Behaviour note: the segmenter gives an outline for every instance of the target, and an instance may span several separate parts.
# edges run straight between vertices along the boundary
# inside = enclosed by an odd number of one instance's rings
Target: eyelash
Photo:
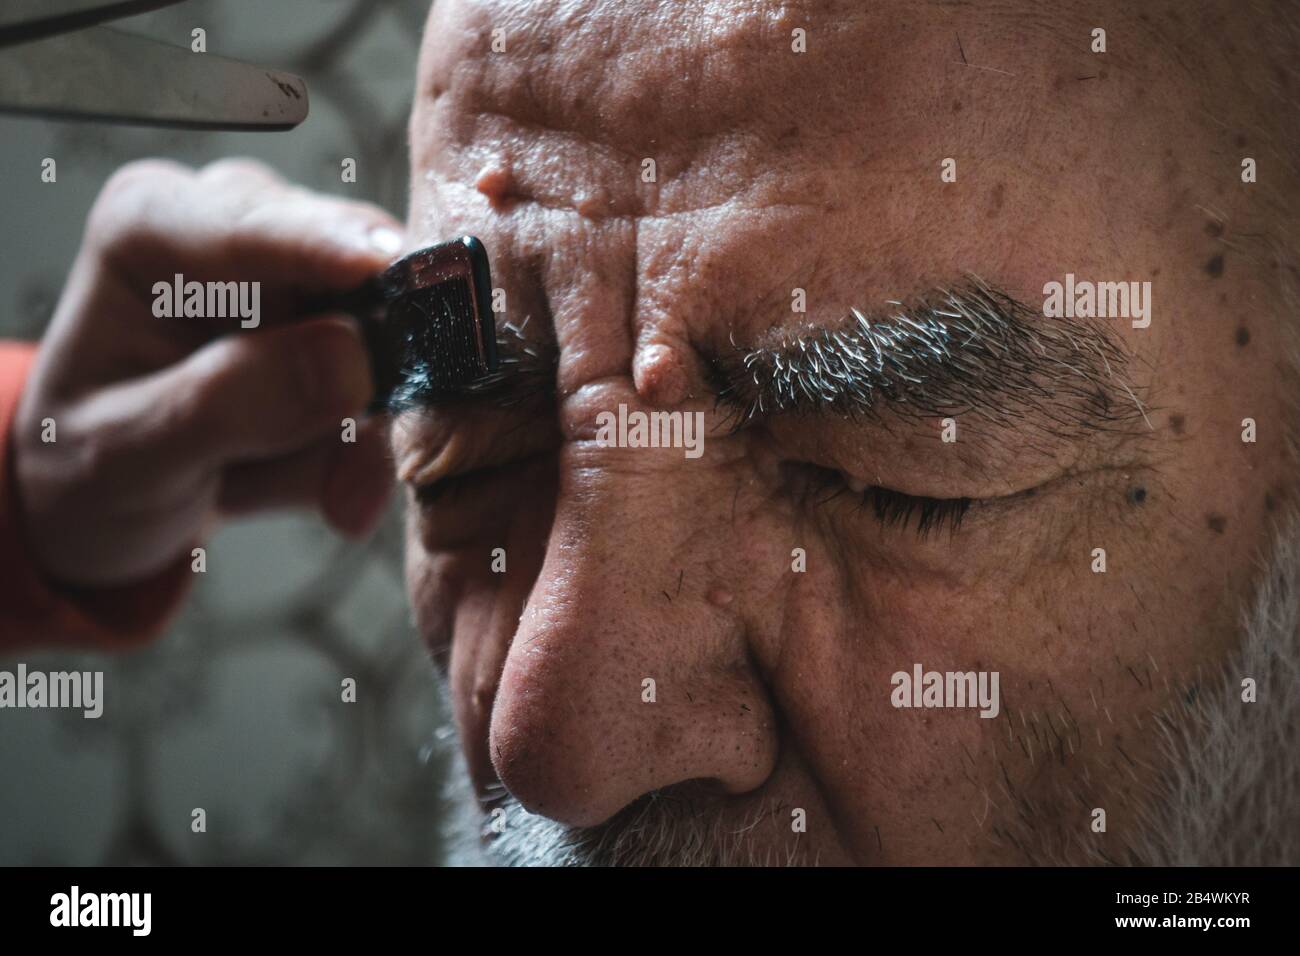
[[[451,475],[423,484],[414,486],[413,491],[415,497],[421,506],[426,507],[431,506],[437,502],[446,502],[454,499],[457,495],[505,470],[509,466],[490,466]]]
[[[823,502],[847,493],[854,496],[854,507],[872,513],[883,528],[907,529],[915,516],[914,532],[922,539],[947,527],[950,534],[956,533],[975,500],[967,497],[945,499],[911,495],[879,486],[869,486],[857,495],[851,491],[838,471],[814,466],[816,471],[815,483],[822,488],[835,488],[834,493],[823,499]]]
[[[857,497],[854,506],[859,509],[871,511],[882,527],[907,529],[916,516],[915,533],[922,539],[947,527],[950,534],[955,534],[975,500],[968,497],[945,499],[910,495],[880,486],[869,486]],[[470,485],[476,484],[510,466],[496,466],[454,475],[416,487],[413,491],[418,502],[426,507],[440,500],[452,499]],[[834,497],[849,490],[837,472],[818,468],[821,486],[839,485]]]
[[[915,531],[919,537],[925,538],[932,532],[940,532],[946,524],[950,534],[956,533],[974,500],[966,497],[943,499],[909,495],[889,489],[873,486],[864,490],[860,498],[859,507],[872,510],[883,527],[908,527],[913,515],[917,516]]]
[[[488,465],[450,474],[432,481],[412,485],[411,489],[416,502],[422,507],[427,508],[440,504],[447,504],[464,494],[492,483],[501,478],[508,479],[535,464],[538,460],[552,455],[553,451],[545,450],[498,464]]]

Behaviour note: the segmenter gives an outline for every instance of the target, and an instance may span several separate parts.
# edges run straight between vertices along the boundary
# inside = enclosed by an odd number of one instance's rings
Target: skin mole
[[[1143,486],[1135,486],[1128,490],[1125,497],[1129,504],[1134,505],[1141,505],[1146,499],[1147,492]]]
[[[1216,254],[1207,262],[1204,268],[1205,272],[1213,278],[1219,278],[1224,273],[1224,258],[1222,254]]]
[[[511,171],[503,162],[487,164],[479,173],[475,181],[475,188],[486,197],[494,208],[499,210],[505,207],[513,191],[515,185]]]
[[[1206,516],[1207,524],[1210,530],[1217,534],[1223,534],[1227,525],[1227,518],[1221,515],[1212,513]]]
[[[1247,328],[1243,326],[1238,329],[1235,336],[1236,344],[1240,347],[1245,347],[1250,342],[1250,334]]]
[[[1169,424],[1174,434],[1181,435],[1184,433],[1185,423],[1185,416],[1181,414],[1171,414],[1169,418]]]

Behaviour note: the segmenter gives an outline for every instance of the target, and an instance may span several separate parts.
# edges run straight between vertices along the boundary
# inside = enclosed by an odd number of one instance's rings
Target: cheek
[[[445,670],[452,637],[452,610],[454,606],[454,594],[450,577],[437,573],[437,560],[424,549],[421,543],[417,516],[409,510],[406,519],[405,548],[405,581],[414,624],[426,646],[440,667]]]
[[[412,504],[407,517],[406,579],[416,626],[439,667],[447,674],[453,712],[471,779],[482,796],[496,780],[487,746],[488,731],[501,673],[522,613],[545,552],[551,518],[551,483],[541,476],[529,494],[518,494],[513,502],[502,501],[496,515],[495,532],[453,551],[432,551],[425,545],[429,539],[428,517]]]
[[[484,590],[481,577],[477,586],[467,572],[463,556],[431,555],[420,544],[418,530],[408,529],[406,580],[415,623],[438,668],[446,674],[451,707],[470,778],[477,792],[483,796],[495,779],[485,743],[497,681],[513,631],[508,615],[503,618],[504,602],[499,604],[494,593]],[[407,525],[416,525],[416,519],[410,518]]]
[[[482,796],[496,779],[487,745],[488,733],[499,677],[513,632],[513,627],[493,629],[493,609],[481,597],[461,601],[455,610],[455,633],[462,636],[453,640],[448,667],[452,707],[468,771],[477,792]],[[466,634],[477,635],[472,639],[465,639]]]

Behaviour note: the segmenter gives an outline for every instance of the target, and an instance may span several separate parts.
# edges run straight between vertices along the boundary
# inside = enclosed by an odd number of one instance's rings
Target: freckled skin
[[[1176,48],[1139,38],[1156,25],[1181,37],[1162,4],[1144,5],[1145,24],[1107,5],[1112,46],[1102,71],[1087,46],[1094,16],[1031,5],[842,4],[446,3],[432,8],[412,120],[411,247],[466,231],[483,237],[514,319],[557,341],[559,394],[554,404],[501,417],[492,441],[470,442],[461,471],[482,466],[475,454],[519,463],[453,506],[410,509],[407,580],[420,626],[446,669],[471,774],[482,791],[499,779],[530,809],[574,825],[597,825],[650,790],[704,780],[738,822],[766,804],[807,809],[808,832],[795,836],[781,819],[749,831],[759,854],[796,849],[825,863],[1019,863],[1092,848],[1122,862],[1157,757],[1152,714],[1186,692],[1186,676],[1225,659],[1269,525],[1261,500],[1290,483],[1282,442],[1287,382],[1276,362],[1224,362],[1239,302],[1250,301],[1250,355],[1282,355],[1282,299],[1266,257],[1212,252],[1202,205],[1212,207],[1234,237],[1269,233],[1273,207],[1238,181],[1232,131],[1205,118],[1231,114],[1234,127],[1268,126],[1267,98],[1207,103],[1187,84],[1186,61],[1214,97],[1236,90],[1191,38]],[[701,354],[797,321],[820,324],[975,273],[1036,304],[1048,280],[1143,281],[1156,266],[1150,328],[1113,323],[1152,425],[1121,441],[1088,442],[1069,474],[1025,445],[991,463],[979,453],[980,419],[961,417],[958,443],[942,444],[937,427],[900,438],[804,423],[732,433],[712,400]],[[926,537],[882,526],[843,495],[828,503],[802,499],[784,476],[795,462],[848,471],[906,492],[942,475],[947,496],[999,494],[1033,476],[1031,495],[971,513],[958,531]],[[891,675],[918,663],[933,670],[996,670],[1001,676],[1001,714],[893,708]],[[706,414],[705,454],[597,447],[595,417],[620,405]],[[456,419],[440,413],[394,430],[395,452],[411,471],[439,454]],[[1250,50],[1248,20],[1219,17],[1212,32]],[[1087,807],[1108,809],[1108,833],[1091,834]],[[1257,444],[1239,440],[1246,414],[1262,422]],[[808,29],[808,53],[790,53],[794,27]],[[488,52],[494,27],[509,36],[508,54]],[[489,570],[495,547],[510,555],[507,574]],[[942,158],[957,160],[957,182],[940,181]],[[483,170],[490,162],[510,170],[508,188]],[[641,702],[644,678],[656,679],[658,703]],[[791,312],[794,288],[807,291],[807,313]],[[805,550],[807,571],[792,572],[792,549]],[[655,159],[656,182],[642,180],[643,159]],[[1164,151],[1174,143],[1179,167],[1169,175]]]

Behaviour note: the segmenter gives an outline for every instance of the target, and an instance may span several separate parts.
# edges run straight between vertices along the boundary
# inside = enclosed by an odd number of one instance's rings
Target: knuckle
[[[233,157],[219,159],[204,166],[198,173],[198,178],[206,184],[214,186],[262,186],[280,182],[279,176],[267,166],[259,161],[245,157]]]
[[[160,159],[146,159],[131,162],[117,169],[104,184],[88,216],[87,232],[105,244],[124,237],[140,222],[145,220],[144,211],[149,204],[156,201],[158,196],[176,188],[192,177],[192,170],[178,163]]]
[[[357,220],[363,220],[375,225],[390,225],[395,222],[392,215],[377,205],[366,201],[350,199],[337,199],[339,213],[350,219]]]
[[[97,428],[76,428],[76,415],[69,415],[66,422],[68,426],[60,436],[58,445],[62,446],[58,456],[58,471],[69,488],[100,488],[112,485],[121,471],[124,459],[128,457],[120,437],[120,429],[111,423]]]
[[[150,158],[131,161],[116,170],[105,183],[101,195],[111,197],[134,194],[138,190],[154,190],[160,180],[169,180],[177,178],[189,178],[193,171],[181,164],[167,159]]]
[[[159,405],[154,411],[153,427],[161,434],[174,437],[179,441],[187,440],[200,444],[218,436],[221,424],[219,417],[211,414],[213,396],[203,376],[193,375],[179,378],[169,392],[168,401]]]

